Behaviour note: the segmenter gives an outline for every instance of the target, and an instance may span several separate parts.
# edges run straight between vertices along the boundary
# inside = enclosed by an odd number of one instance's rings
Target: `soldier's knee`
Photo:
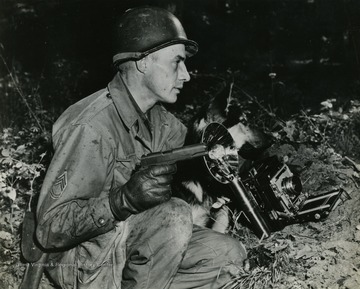
[[[191,210],[190,205],[183,200],[182,200],[178,198],[172,198],[167,202],[162,204],[163,208],[163,211],[170,214],[174,217],[187,217],[185,218],[188,222],[190,217],[191,219]]]
[[[224,256],[229,259],[229,261],[237,263],[242,263],[247,257],[247,253],[244,245],[238,240],[229,236],[225,236],[227,237],[224,237],[224,245],[222,248],[223,252],[223,256]]]
[[[184,201],[180,199],[176,198],[171,198],[169,201],[163,204],[163,208],[161,208],[163,217],[160,221],[162,226],[165,227],[180,239],[186,238],[188,243],[188,239],[191,237],[193,224],[192,221],[192,215],[190,206]]]

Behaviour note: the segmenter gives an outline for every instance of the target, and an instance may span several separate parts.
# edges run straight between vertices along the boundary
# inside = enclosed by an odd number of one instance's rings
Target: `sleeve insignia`
[[[66,171],[58,177],[56,179],[50,191],[50,194],[51,198],[56,199],[57,199],[61,196],[67,185],[67,173]]]

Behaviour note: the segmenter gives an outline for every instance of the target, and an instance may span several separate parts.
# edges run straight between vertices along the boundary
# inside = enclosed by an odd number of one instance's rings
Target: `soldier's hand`
[[[144,168],[134,173],[126,184],[119,188],[112,190],[109,196],[111,209],[115,217],[119,220],[124,220],[132,214],[136,214],[146,210],[167,201],[171,198],[171,184],[173,177],[173,175],[176,171],[176,164],[171,164],[167,165],[157,165]]]

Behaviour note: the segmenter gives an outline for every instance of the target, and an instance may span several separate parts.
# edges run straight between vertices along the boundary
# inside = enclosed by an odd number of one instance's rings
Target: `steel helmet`
[[[168,11],[164,9],[156,7],[139,7],[127,10],[120,19],[115,30],[115,52],[113,58],[113,63],[118,64],[130,60],[137,60],[142,58],[155,51],[174,44],[184,44],[187,53],[191,56],[195,54],[198,50],[198,44],[194,41],[188,39],[180,22],[175,16]]]

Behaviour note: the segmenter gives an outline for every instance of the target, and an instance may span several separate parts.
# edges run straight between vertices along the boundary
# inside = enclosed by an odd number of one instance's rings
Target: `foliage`
[[[42,161],[47,152],[40,153],[38,163],[32,163],[33,159],[37,157],[38,153],[35,146],[34,148],[38,131],[37,127],[32,127],[29,129],[19,130],[14,134],[13,129],[9,128],[3,130],[0,147],[1,153],[0,164],[1,162],[0,188],[0,192],[5,199],[9,200],[11,205],[17,205],[17,194],[33,196],[34,192],[34,183],[36,179],[40,177],[41,172],[45,171],[45,167]],[[34,143],[28,142],[23,143],[24,139],[24,134],[28,133],[30,137],[33,136],[32,141],[35,141]],[[19,141],[22,143],[19,146]]]
[[[311,110],[306,111],[302,111],[297,115],[286,121],[279,124],[280,130],[274,134],[279,139],[285,140],[290,142],[314,144],[315,145],[326,144],[333,147],[337,152],[345,154],[355,155],[359,156],[359,152],[358,148],[360,143],[360,136],[358,132],[355,128],[359,125],[360,117],[360,103],[355,100],[350,101],[350,105],[345,109],[342,107],[335,109],[334,103],[336,103],[336,99],[329,99],[322,102],[321,105],[320,113],[310,114]]]
[[[8,111],[11,113],[17,110],[19,115],[9,114],[13,119],[12,127],[3,128],[0,134],[0,208],[1,212],[0,221],[0,244],[2,248],[0,256],[3,265],[2,270],[2,280],[0,284],[0,288],[10,288],[20,280],[25,266],[20,261],[20,230],[25,210],[34,210],[36,199],[40,189],[41,181],[52,153],[49,149],[50,136],[46,127],[52,118],[48,112],[42,109],[38,94],[34,93],[30,75],[17,73],[13,71],[0,80],[0,87],[5,96],[12,99],[17,105]]]
[[[20,262],[20,228],[25,210],[29,210],[35,204],[30,200],[38,195],[40,185],[41,177],[45,169],[44,159],[46,154],[43,147],[39,143],[39,130],[35,127],[31,127],[18,130],[9,128],[4,129],[0,137],[0,209],[2,213],[0,219],[0,239],[3,251],[0,257],[5,267],[4,271],[18,278],[21,276],[23,268]]]
[[[360,104],[355,99],[343,104],[338,99],[329,99],[320,103],[318,109],[305,109],[289,117],[279,116],[269,104],[242,90],[240,85],[235,78],[232,100],[240,109],[241,121],[261,128],[274,138],[275,144],[269,152],[279,155],[285,161],[306,169],[301,177],[306,180],[304,190],[326,190],[330,187],[341,185],[354,188],[358,185],[359,177],[349,164],[345,165],[343,156],[350,156],[356,160],[360,159],[360,137],[358,129],[360,122]],[[19,117],[17,121],[2,130],[0,134],[0,207],[2,213],[0,219],[0,239],[3,250],[0,255],[4,280],[0,282],[0,287],[14,288],[10,284],[19,283],[24,269],[20,256],[20,226],[23,216],[23,212],[35,203],[30,204],[32,198],[36,198],[40,189],[42,178],[51,157],[49,128],[53,120],[60,112],[50,113],[41,104],[39,90],[34,89],[34,83],[39,83],[34,76],[12,69],[7,76],[1,79],[1,89],[22,102],[20,110],[25,111],[24,116]],[[346,260],[349,256],[345,249],[346,245],[355,246],[354,239],[359,240],[350,229],[357,225],[360,216],[354,214],[355,221],[350,215],[351,211],[344,205],[324,223],[330,228],[336,227],[325,234],[318,224],[304,224],[290,227],[276,234],[265,242],[261,243],[245,228],[235,227],[231,233],[246,244],[249,251],[249,263],[227,288],[288,288],[293,281],[295,288],[303,288],[307,277],[315,285],[318,279],[328,285],[332,280],[329,274],[306,273],[305,269],[311,265],[320,270],[320,266],[324,266],[324,261],[331,262],[336,247],[335,257],[338,262],[349,269],[352,263]],[[207,89],[200,85],[202,76],[198,73],[194,78],[200,92],[195,99],[190,99],[181,106],[175,108],[174,113],[189,124],[192,118],[200,109],[204,102],[214,95],[225,79],[230,79],[227,75],[220,75],[219,81],[209,86],[209,81],[203,81]],[[333,264],[326,263],[327,268],[341,284],[357,284],[357,279],[352,276],[335,274]],[[353,203],[349,208],[355,208],[357,203]],[[322,242],[310,242],[308,239]],[[63,89],[69,93],[71,89]],[[71,69],[65,64],[66,70]],[[321,254],[321,248],[326,252]]]

